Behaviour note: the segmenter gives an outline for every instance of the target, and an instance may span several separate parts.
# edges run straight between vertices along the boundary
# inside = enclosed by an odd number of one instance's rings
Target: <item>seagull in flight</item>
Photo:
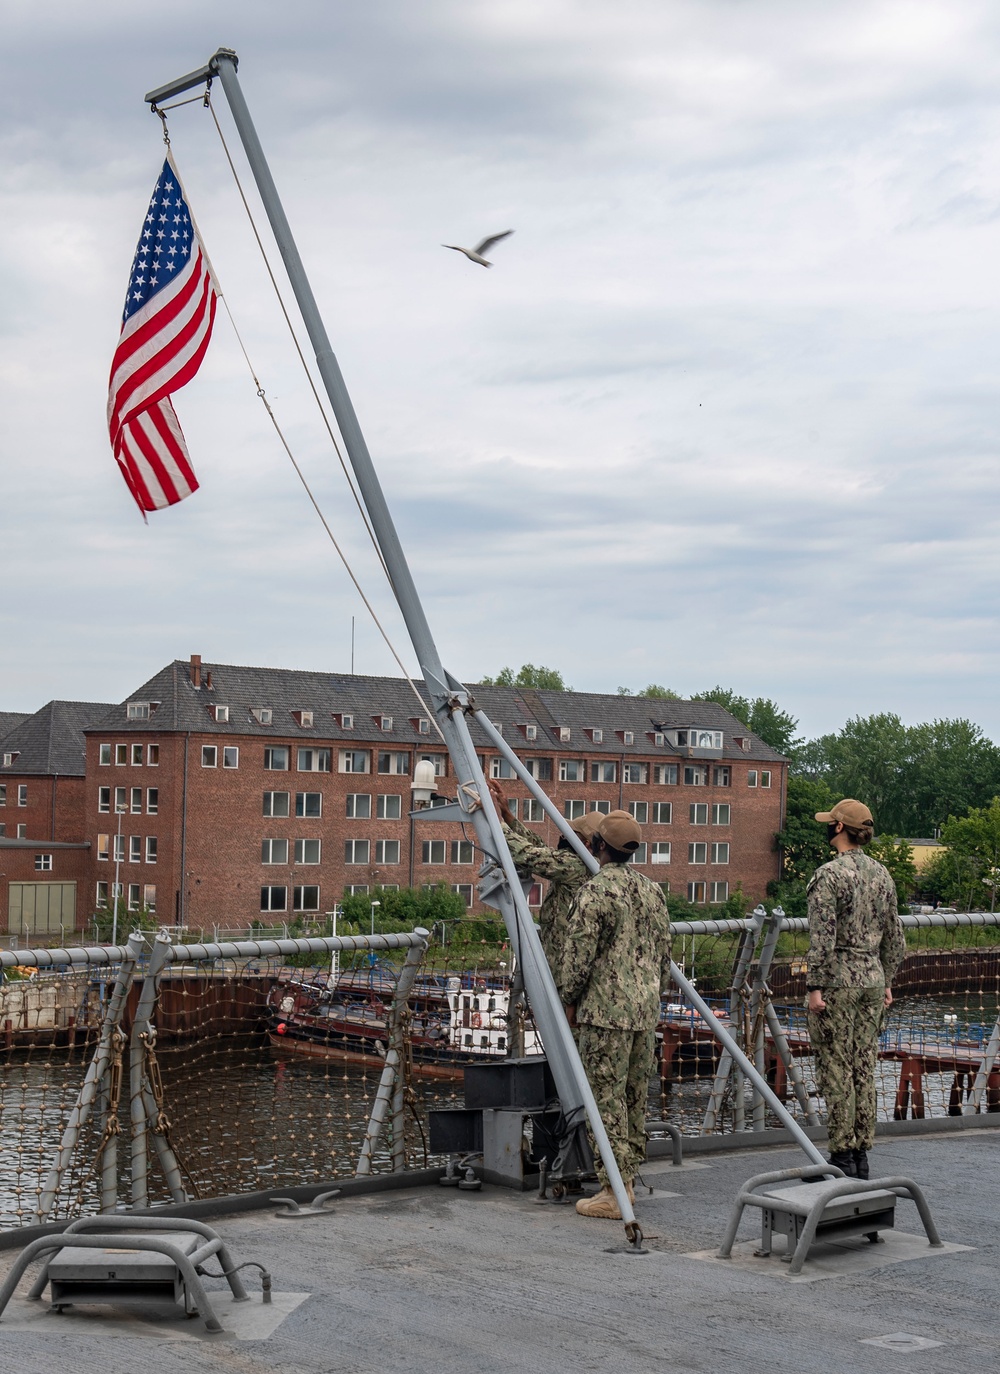
[[[491,262],[487,260],[484,254],[491,250],[493,246],[512,234],[514,230],[509,230],[484,238],[473,250],[456,245],[441,245],[447,248],[463,253],[469,260],[482,266],[488,268],[492,266]]]

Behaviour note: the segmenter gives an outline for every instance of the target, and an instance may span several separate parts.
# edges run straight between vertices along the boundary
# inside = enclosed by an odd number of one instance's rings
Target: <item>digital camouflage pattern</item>
[[[661,997],[670,987],[670,921],[661,888],[626,864],[608,863],[581,886],[567,920],[562,961],[557,979],[565,1004],[576,1006],[576,1019],[579,1025],[631,1031],[653,1030],[660,1019]]]
[[[503,828],[514,863],[521,873],[547,879],[550,884],[539,911],[540,940],[561,997],[560,975],[567,918],[578,891],[589,876],[589,870],[581,858],[570,849],[556,849],[544,844],[542,839],[516,819],[513,824],[504,823]]]
[[[824,992],[825,1010],[807,1013],[808,1029],[815,1056],[817,1088],[826,1100],[829,1143],[832,1152],[871,1148],[874,1144],[877,1100],[876,1089],[877,1046],[885,1015],[883,986],[866,987],[838,987]]]
[[[579,1028],[579,1049],[581,1058],[623,1179],[627,1182],[635,1176],[645,1159],[646,1147],[645,1123],[649,1082],[655,1063],[655,1031],[651,1029],[638,1031],[613,1029],[585,1024]],[[600,1183],[606,1184],[610,1181],[591,1137]]]
[[[807,959],[809,988],[869,988],[890,986],[905,951],[905,940],[898,916],[895,884],[887,869],[858,848],[841,854],[815,871],[807,889],[810,944]]]

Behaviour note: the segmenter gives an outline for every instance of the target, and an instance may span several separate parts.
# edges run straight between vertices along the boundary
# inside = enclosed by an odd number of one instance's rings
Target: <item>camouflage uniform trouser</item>
[[[871,1148],[874,1143],[876,1115],[876,1072],[878,1039],[884,1020],[884,987],[838,988],[822,991],[827,1008],[821,1012],[809,1012],[807,1018],[810,1037],[816,1060],[817,1087],[826,1100],[829,1143],[832,1152]]]
[[[655,1031],[611,1029],[583,1024],[579,1029],[579,1049],[581,1058],[623,1179],[631,1181],[646,1158],[645,1122],[650,1078],[655,1064]],[[606,1184],[609,1180],[591,1136],[600,1183]]]

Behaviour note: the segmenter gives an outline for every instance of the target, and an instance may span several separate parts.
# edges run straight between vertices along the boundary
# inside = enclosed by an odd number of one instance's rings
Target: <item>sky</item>
[[[1000,326],[1000,9],[976,0],[825,0],[503,0],[175,1],[169,13],[116,0],[7,0],[0,66],[0,709],[33,711],[50,699],[122,700],[170,659],[348,671],[371,673],[399,671],[309,503],[257,395],[236,332],[340,545],[408,669],[416,661],[297,360],[210,113],[197,100],[168,113],[172,149],[233,321],[221,310],[206,365],[174,399],[202,488],[144,525],[110,455],[105,416],[108,377],[131,259],[164,148],[143,93],[204,64],[220,44],[238,51],[240,78],[446,666],[466,681],[526,662],[556,667],[578,691],[664,684],[683,694],[720,684],[777,700],[811,737],[878,710],[912,721],[967,716],[1000,739],[997,342]],[[512,228],[488,271],[443,248]],[[212,101],[256,215],[260,212],[219,83]]]

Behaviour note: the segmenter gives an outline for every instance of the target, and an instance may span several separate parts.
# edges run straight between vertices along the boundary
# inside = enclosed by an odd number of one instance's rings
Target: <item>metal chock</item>
[[[292,1219],[296,1220],[307,1217],[330,1215],[334,1209],[322,1205],[341,1196],[342,1189],[337,1188],[317,1195],[309,1205],[302,1206],[294,1199],[286,1197],[271,1197],[270,1202],[286,1204],[283,1209],[274,1213],[275,1219]]]

